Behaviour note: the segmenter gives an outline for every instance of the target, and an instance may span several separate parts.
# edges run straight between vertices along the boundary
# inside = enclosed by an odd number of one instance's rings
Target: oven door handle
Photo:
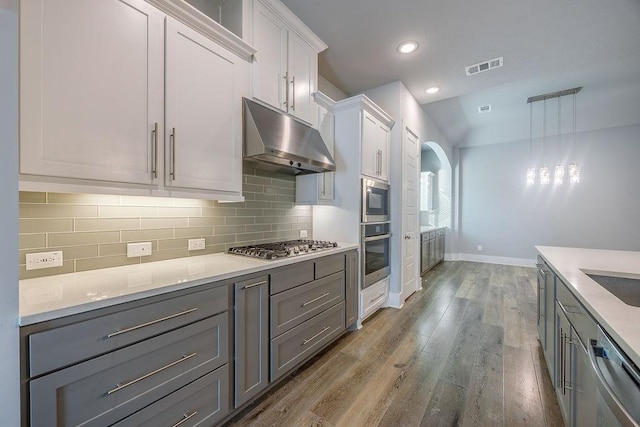
[[[392,235],[392,233],[387,233],[387,234],[375,236],[367,237],[363,237],[363,242],[368,242],[375,241],[379,240],[386,239],[390,238]]]

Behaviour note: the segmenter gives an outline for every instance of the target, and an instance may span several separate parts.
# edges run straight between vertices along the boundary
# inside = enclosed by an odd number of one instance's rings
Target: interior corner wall
[[[636,165],[640,155],[640,125],[634,125],[586,132],[578,134],[576,148],[573,154],[567,149],[563,160],[565,165],[575,159],[580,165],[581,181],[577,184],[570,184],[566,175],[564,184],[541,186],[537,176],[535,185],[526,187],[525,178],[527,168],[531,166],[528,141],[464,148],[460,148],[460,219],[459,252],[463,260],[465,255],[503,257],[533,260],[537,256],[533,245],[544,245],[623,250],[640,250],[640,228],[637,223],[640,210],[640,168]],[[546,162],[552,171],[556,161],[547,154]],[[478,251],[478,245],[482,245],[482,251]],[[538,159],[537,168],[542,163]]]
[[[0,143],[3,149],[0,159],[0,200],[0,233],[2,240],[0,247],[0,360],[0,412],[2,420],[1,424],[8,426],[20,426],[20,396],[18,319],[19,315],[18,274],[18,256],[17,252],[18,240],[18,118],[18,35],[17,0],[5,0],[0,3],[0,74]]]
[[[339,101],[347,98],[349,96],[321,75],[318,75],[318,90],[323,93],[330,98],[335,101]]]

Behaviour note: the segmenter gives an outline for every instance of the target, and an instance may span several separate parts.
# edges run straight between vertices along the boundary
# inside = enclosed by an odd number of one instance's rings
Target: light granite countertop
[[[636,307],[626,304],[589,277],[586,273],[634,278],[640,279],[640,252],[536,246],[536,249],[596,320],[611,336],[621,348],[636,364],[640,366],[640,307]]]
[[[420,232],[421,234],[426,232],[433,231],[441,229],[445,229],[447,227],[435,226],[420,226]]]
[[[269,261],[222,253],[198,256],[67,274],[20,280],[19,285],[20,314],[19,319],[20,326],[24,326],[165,293],[262,271],[302,261],[356,249],[360,246],[355,243],[338,242],[337,248]]]

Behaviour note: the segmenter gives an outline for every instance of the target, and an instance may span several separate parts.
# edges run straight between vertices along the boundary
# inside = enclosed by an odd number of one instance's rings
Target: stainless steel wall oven
[[[362,266],[363,276],[362,287],[363,289],[371,285],[388,276],[391,270],[390,263],[390,222],[370,224],[362,224],[361,237],[362,235]]]

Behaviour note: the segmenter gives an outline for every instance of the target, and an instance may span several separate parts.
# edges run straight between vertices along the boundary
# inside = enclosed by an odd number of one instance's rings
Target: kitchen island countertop
[[[270,261],[222,253],[196,256],[117,267],[29,279],[19,280],[19,298],[20,302],[19,325],[24,326],[165,293],[262,271],[324,256],[350,251],[359,247],[356,243],[338,242],[338,247],[308,254],[288,257]]]
[[[640,308],[626,304],[589,277],[587,273],[592,274],[611,275],[623,277],[640,278],[640,252],[556,247],[542,246],[535,246],[539,253],[602,327],[605,329],[633,362],[640,367]]]

